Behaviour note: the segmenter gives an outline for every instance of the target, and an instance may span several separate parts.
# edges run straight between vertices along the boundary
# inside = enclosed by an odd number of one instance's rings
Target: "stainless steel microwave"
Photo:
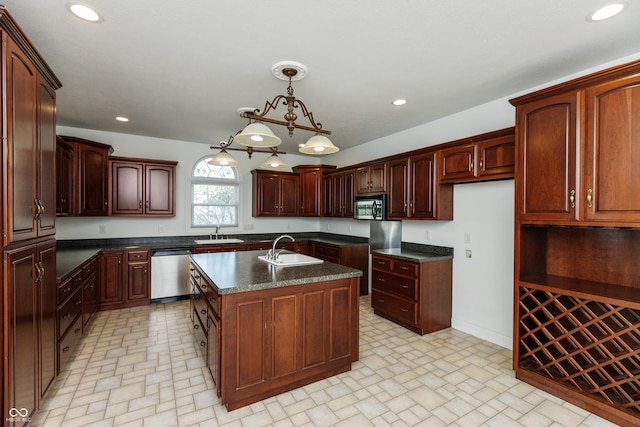
[[[354,218],[362,220],[385,220],[386,216],[387,198],[386,194],[377,194],[379,195],[363,196],[356,196],[354,200]]]

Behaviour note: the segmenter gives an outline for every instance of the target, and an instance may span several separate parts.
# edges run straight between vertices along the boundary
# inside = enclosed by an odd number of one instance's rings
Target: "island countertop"
[[[362,271],[325,261],[319,264],[296,266],[274,266],[264,261],[258,259],[258,255],[264,255],[264,251],[245,251],[243,252],[228,252],[197,254],[191,255],[191,259],[199,266],[202,271],[211,281],[219,295],[267,289],[357,277],[362,276]]]

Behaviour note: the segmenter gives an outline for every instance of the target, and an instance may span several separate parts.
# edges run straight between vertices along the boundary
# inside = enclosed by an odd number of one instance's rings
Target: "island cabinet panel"
[[[356,269],[362,271],[363,275],[360,282],[360,295],[367,295],[369,291],[368,288],[369,252],[369,245],[337,246],[330,244],[319,242],[313,242],[306,252],[300,251],[300,253],[304,253],[324,260]]]
[[[640,60],[605,70],[511,100],[516,109],[517,156],[515,180],[516,193],[513,367],[517,377],[622,426],[640,426],[640,333],[640,266],[637,255],[640,250],[640,202],[636,192],[640,186],[640,126],[637,119],[640,113]]]
[[[242,292],[222,295],[221,320],[221,400],[229,411],[350,369],[351,363],[358,359],[358,315],[357,278],[352,278],[256,291]]]

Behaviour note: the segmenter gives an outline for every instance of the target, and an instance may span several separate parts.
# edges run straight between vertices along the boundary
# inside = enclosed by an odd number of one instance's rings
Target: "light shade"
[[[259,166],[264,169],[282,171],[286,171],[291,172],[292,168],[288,165],[274,153],[263,163]]]
[[[233,137],[234,141],[242,145],[253,147],[273,147],[281,144],[282,140],[273,133],[270,128],[263,124],[255,122],[248,125],[238,134]]]
[[[316,134],[309,139],[303,146],[299,148],[299,151],[304,154],[321,155],[329,154],[338,152],[339,148],[334,145],[325,135]]]
[[[239,166],[240,163],[223,148],[219,153],[213,156],[207,163],[211,165],[224,166]]]

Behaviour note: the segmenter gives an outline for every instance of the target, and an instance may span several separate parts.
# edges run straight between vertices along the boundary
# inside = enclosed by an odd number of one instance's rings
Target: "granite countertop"
[[[245,252],[227,252],[191,255],[191,259],[198,265],[210,280],[220,295],[290,286],[363,276],[361,271],[329,262],[309,265],[285,267],[272,265],[264,261],[258,259],[258,255],[263,255],[265,251],[247,251]]]
[[[86,261],[100,252],[100,248],[84,248],[80,249],[76,249],[56,250],[56,280],[59,284],[66,276],[70,274]]]
[[[437,246],[425,245],[409,243],[401,243],[401,248],[395,248],[371,250],[371,254],[376,254],[388,256],[397,259],[420,263],[438,261],[442,260],[453,259],[453,248]]]

